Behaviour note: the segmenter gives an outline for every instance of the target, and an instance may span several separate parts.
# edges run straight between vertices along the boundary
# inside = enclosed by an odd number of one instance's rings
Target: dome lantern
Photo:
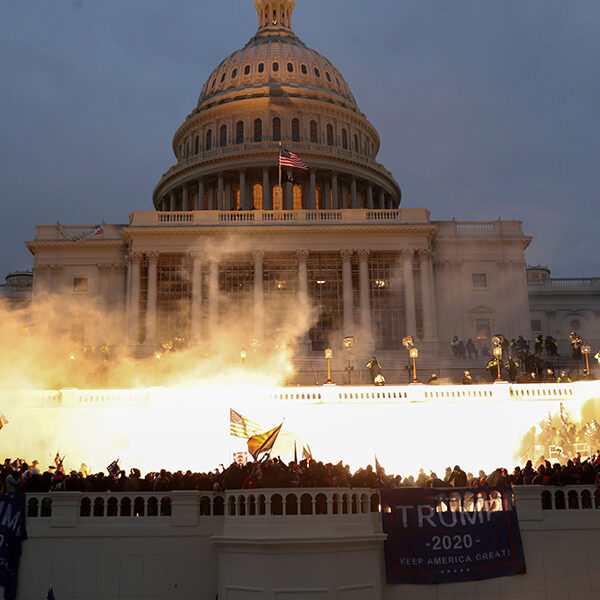
[[[281,27],[291,29],[291,16],[295,6],[295,0],[255,0],[255,5],[259,18],[259,30],[271,27]]]

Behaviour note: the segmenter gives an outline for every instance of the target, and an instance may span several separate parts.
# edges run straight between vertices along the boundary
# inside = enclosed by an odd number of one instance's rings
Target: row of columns
[[[175,212],[180,207],[182,211],[204,210],[205,195],[208,195],[207,210],[234,210],[234,202],[232,181],[240,187],[240,210],[251,210],[254,206],[250,187],[255,183],[260,183],[260,179],[253,178],[251,186],[247,185],[249,180],[246,169],[240,169],[231,176],[226,177],[224,172],[218,172],[212,178],[204,177],[184,184],[171,190],[162,199],[159,210]],[[359,188],[361,181],[365,194],[365,205],[367,209],[394,209],[394,201],[391,195],[368,180],[364,181],[353,175],[343,175],[336,172],[320,171],[312,169],[303,179],[303,207],[308,210],[315,210],[317,206],[317,180],[319,172],[323,203],[322,209],[338,209],[347,208],[346,196],[349,192],[351,208],[361,208]],[[278,178],[271,179],[270,167],[262,167],[262,188],[263,192],[262,205],[263,210],[273,210],[272,185],[278,184]],[[282,178],[283,210],[291,210],[293,206],[293,186],[292,177],[298,179],[298,172],[286,169]],[[198,190],[196,202],[192,203],[190,191],[192,187]],[[181,195],[181,204],[178,200]]]
[[[218,326],[219,263],[202,252],[191,252],[192,264],[192,335],[194,339],[215,334]],[[145,319],[146,344],[156,344],[157,304],[158,292],[157,283],[159,252],[131,252],[128,256],[128,322],[132,339],[139,340],[141,307],[141,279],[140,266],[145,256],[148,267]],[[422,304],[424,340],[430,341],[436,338],[437,323],[431,251],[418,250],[420,265],[420,283]],[[343,317],[344,335],[352,335],[355,330],[352,281],[352,260],[355,250],[343,248],[340,252],[342,261]],[[408,249],[401,252],[402,259],[406,307],[406,332],[416,337],[417,329],[415,280],[413,272],[414,250]],[[264,335],[264,250],[254,250],[252,254],[254,266],[254,337],[261,340]],[[361,249],[357,250],[359,265],[359,308],[362,332],[371,332],[370,282],[368,261],[371,250]],[[307,259],[309,255],[309,250],[297,250],[296,254],[298,269],[298,297],[302,311],[307,312],[309,308]],[[207,267],[208,295],[208,313],[207,326],[210,331],[202,331],[202,271]]]

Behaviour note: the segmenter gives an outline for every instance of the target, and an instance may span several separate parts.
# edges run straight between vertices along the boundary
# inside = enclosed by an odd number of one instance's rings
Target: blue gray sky
[[[499,218],[523,220],[525,232],[535,238],[527,254],[529,263],[549,265],[554,276],[600,276],[600,253],[597,245],[600,198],[600,69],[600,3],[596,0],[457,0],[297,0],[292,26],[303,41],[330,59],[347,79],[362,110],[379,130],[382,140],[379,160],[393,173],[403,189],[403,207],[428,207],[433,219],[492,220]],[[33,261],[23,242],[34,237],[36,224],[126,222],[131,210],[152,210],[151,193],[161,174],[173,163],[170,138],[196,103],[201,87],[214,67],[256,33],[257,19],[252,0],[0,0],[0,180],[2,187],[0,278],[13,269],[30,268]]]

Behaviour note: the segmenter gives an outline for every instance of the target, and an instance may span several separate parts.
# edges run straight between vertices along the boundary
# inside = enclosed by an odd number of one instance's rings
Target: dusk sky
[[[434,219],[480,220],[523,219],[525,233],[535,237],[527,253],[528,263],[548,265],[555,277],[600,276],[598,213],[600,202],[600,3],[596,0],[495,0],[297,0],[292,27],[302,40],[332,61],[347,80],[361,108],[380,133],[382,143],[379,159],[393,174],[403,190],[403,207],[428,207]],[[32,268],[32,258],[23,242],[34,238],[36,225],[56,223],[96,225],[103,221],[127,223],[130,211],[152,209],[151,194],[162,173],[175,162],[170,145],[173,133],[195,106],[204,81],[221,60],[240,47],[256,32],[258,23],[253,0],[48,0],[42,1],[0,0],[0,179],[2,186],[0,281],[9,271]]]

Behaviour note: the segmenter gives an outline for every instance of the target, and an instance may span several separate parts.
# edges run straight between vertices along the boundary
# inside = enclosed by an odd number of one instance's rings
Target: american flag
[[[282,146],[280,146],[279,165],[282,167],[290,167],[308,171],[309,167],[294,153],[286,149]]]
[[[236,437],[247,439],[263,431],[262,427],[256,423],[248,419],[232,409],[230,409],[230,435]]]
[[[107,470],[108,471],[110,475],[117,477],[121,471],[121,470],[118,464],[119,458],[108,465]]]

